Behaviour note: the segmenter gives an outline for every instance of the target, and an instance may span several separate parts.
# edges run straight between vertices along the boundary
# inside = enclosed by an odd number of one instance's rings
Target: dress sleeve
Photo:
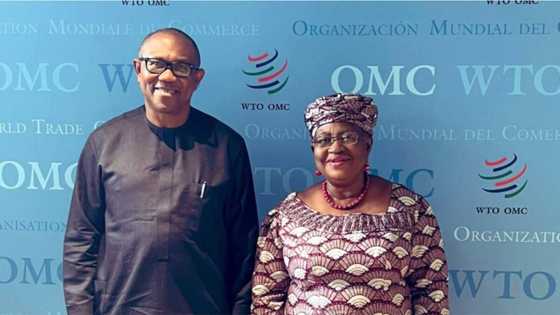
[[[246,147],[243,140],[240,145],[240,149],[237,155],[232,161],[233,168],[232,173],[232,177],[234,181],[234,185],[227,217],[228,255],[228,269],[226,275],[232,301],[232,315],[248,315],[251,302],[251,276],[253,269],[255,251],[258,229],[258,219],[256,202],[249,157]]]
[[[63,285],[67,311],[69,315],[79,314],[86,315],[94,313],[94,280],[96,272],[99,244],[105,228],[104,217],[105,206],[104,199],[104,192],[101,179],[101,169],[98,164],[93,143],[90,137],[83,150],[77,166],[76,177],[64,240],[63,253]]]
[[[283,258],[283,246],[282,241],[279,235],[280,222],[277,208],[273,210],[266,216],[261,229],[257,244],[255,269],[253,273],[252,298],[251,314],[256,315],[264,315],[283,314],[290,280]]]
[[[448,268],[443,246],[443,242],[437,220],[430,205],[422,198],[418,200],[419,206],[415,215],[416,219],[412,239],[413,246],[411,255],[410,272],[407,278],[407,282],[411,290],[412,305],[414,309],[414,314],[437,315],[449,315],[448,287]]]

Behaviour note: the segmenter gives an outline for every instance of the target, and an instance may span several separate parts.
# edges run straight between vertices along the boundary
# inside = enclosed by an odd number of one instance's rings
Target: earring
[[[368,175],[370,172],[370,170],[369,163],[366,163],[364,166],[364,173],[365,171]]]
[[[314,173],[316,176],[321,176],[322,175],[320,171],[319,170],[315,170]]]

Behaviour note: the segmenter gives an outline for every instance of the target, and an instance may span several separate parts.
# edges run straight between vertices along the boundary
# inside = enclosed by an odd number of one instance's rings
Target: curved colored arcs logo
[[[251,70],[243,70],[243,73],[253,79],[255,83],[247,84],[247,86],[253,89],[266,89],[268,94],[274,94],[280,91],[287,84],[289,77],[285,74],[288,66],[288,61],[286,60],[282,63],[278,61],[278,52],[275,48],[274,54],[271,55],[267,52],[257,55],[249,55],[248,60],[251,66]]]
[[[516,153],[510,161],[506,156],[494,161],[485,161],[484,165],[492,172],[488,175],[483,175],[479,174],[480,178],[488,181],[492,188],[482,188],[482,190],[491,193],[504,193],[504,198],[510,198],[514,197],[520,193],[526,188],[528,182],[529,181],[523,178],[527,171],[527,163],[520,167],[518,162],[518,158]]]

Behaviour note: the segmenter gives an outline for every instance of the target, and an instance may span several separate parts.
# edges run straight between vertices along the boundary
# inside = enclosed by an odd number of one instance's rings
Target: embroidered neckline
[[[398,193],[405,188],[398,184],[393,184],[389,205],[385,213],[373,214],[353,212],[343,215],[337,215],[323,214],[312,208],[297,196],[295,192],[289,194],[280,207],[282,212],[289,217],[291,221],[310,229],[334,233],[340,233],[344,234],[361,231],[365,232],[378,231],[385,231],[409,229],[414,223],[414,217],[417,212],[416,210],[420,203],[408,207],[399,200],[400,195]]]

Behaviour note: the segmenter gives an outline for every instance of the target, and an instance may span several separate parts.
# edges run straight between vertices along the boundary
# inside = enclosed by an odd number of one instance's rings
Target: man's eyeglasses
[[[161,74],[169,68],[176,77],[188,77],[192,72],[197,70],[199,68],[195,66],[186,62],[170,62],[163,60],[155,58],[142,58],[142,57],[138,60],[144,61],[147,71],[153,74]]]
[[[326,148],[331,146],[337,140],[344,145],[351,145],[359,143],[360,134],[354,131],[347,131],[337,136],[321,135],[311,141],[316,145],[321,148]]]

